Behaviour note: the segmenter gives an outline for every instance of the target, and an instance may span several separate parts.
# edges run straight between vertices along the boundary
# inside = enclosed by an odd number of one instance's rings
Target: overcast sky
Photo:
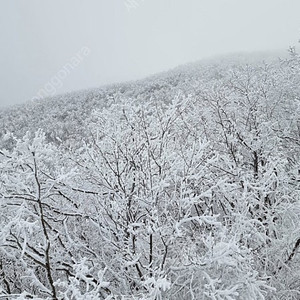
[[[141,78],[150,74],[166,70],[181,64],[220,54],[244,51],[259,51],[284,49],[297,44],[300,34],[300,0],[83,0],[0,0],[0,106],[24,102],[42,94],[52,95],[74,90],[100,86],[104,84]]]

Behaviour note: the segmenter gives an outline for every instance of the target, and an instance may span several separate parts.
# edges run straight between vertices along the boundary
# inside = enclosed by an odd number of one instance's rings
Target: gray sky
[[[84,0],[0,0],[0,106],[24,102],[38,95],[53,95],[68,91],[100,86],[109,83],[141,78],[147,75],[168,69],[184,63],[215,55],[243,51],[258,51],[284,49],[297,44],[300,34],[300,0]]]

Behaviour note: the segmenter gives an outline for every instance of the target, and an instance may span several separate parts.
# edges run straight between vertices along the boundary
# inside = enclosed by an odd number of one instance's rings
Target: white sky
[[[82,58],[79,65],[71,70],[51,92],[57,94],[68,91],[100,86],[104,84],[141,78],[147,75],[168,69],[184,63],[215,55],[243,51],[258,51],[284,49],[297,44],[300,34],[300,0],[83,0],[0,0],[0,106],[24,102],[31,99],[52,80],[52,88],[54,84],[53,79],[64,66],[84,47],[90,48],[90,54]]]

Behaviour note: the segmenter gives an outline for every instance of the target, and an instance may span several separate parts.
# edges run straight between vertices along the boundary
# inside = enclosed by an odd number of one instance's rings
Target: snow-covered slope
[[[200,93],[204,86],[210,86],[213,82],[225,80],[229,73],[239,66],[249,64],[258,65],[260,62],[269,60],[278,65],[278,59],[274,54],[269,56],[266,54],[248,55],[238,54],[234,56],[227,56],[180,66],[172,70],[155,75],[139,81],[106,86],[102,88],[87,90],[60,95],[35,101],[30,101],[22,105],[18,105],[11,107],[0,109],[0,137],[6,132],[13,132],[18,136],[23,136],[27,131],[34,132],[39,128],[43,129],[46,133],[48,140],[52,142],[77,138],[81,139],[85,134],[83,124],[89,117],[94,110],[109,106],[113,103],[117,103],[122,99],[129,98],[141,102],[154,101],[170,103],[176,97],[180,95],[196,95]]]

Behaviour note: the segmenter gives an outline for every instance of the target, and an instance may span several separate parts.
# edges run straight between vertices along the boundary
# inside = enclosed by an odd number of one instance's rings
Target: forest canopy
[[[138,299],[142,300],[177,299],[251,300],[256,299],[300,299],[300,198],[300,57],[293,48],[287,59],[277,59],[265,62],[236,60],[212,61],[189,65],[137,82],[110,86],[28,103],[20,107],[6,109],[0,112],[0,299]]]

